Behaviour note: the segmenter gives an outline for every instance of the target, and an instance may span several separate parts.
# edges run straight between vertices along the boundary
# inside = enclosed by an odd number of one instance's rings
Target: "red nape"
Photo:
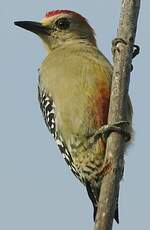
[[[46,13],[45,17],[50,17],[61,14],[62,13],[64,13],[77,16],[83,20],[85,20],[85,18],[78,13],[75,12],[70,10],[52,10],[54,11],[50,11]]]

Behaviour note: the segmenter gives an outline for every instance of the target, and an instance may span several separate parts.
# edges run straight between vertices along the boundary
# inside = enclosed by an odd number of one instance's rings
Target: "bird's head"
[[[77,41],[81,42],[85,41],[86,42],[91,43],[96,46],[96,41],[94,36],[94,32],[93,30],[84,17],[77,13],[69,10],[54,10],[56,11],[51,11],[47,12],[43,19],[39,22],[27,21],[16,21],[15,24],[16,25],[32,32],[37,34],[37,35],[41,37],[49,51],[65,44]]]

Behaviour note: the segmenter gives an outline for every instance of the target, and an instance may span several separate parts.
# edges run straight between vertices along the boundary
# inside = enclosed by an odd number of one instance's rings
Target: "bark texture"
[[[114,57],[114,69],[112,81],[112,85],[110,103],[108,120],[108,124],[112,124],[118,121],[125,120],[124,114],[125,114],[130,77],[132,58],[133,47],[136,33],[137,23],[140,6],[140,0],[122,0],[121,12],[120,17],[119,25],[117,34],[117,38],[122,38],[125,42],[118,42]],[[99,200],[98,209],[95,223],[94,230],[111,230],[112,228],[114,214],[115,210],[115,206],[117,195],[119,192],[119,187],[120,179],[122,175],[122,166],[124,162],[124,137],[117,133],[111,133],[107,141],[106,153],[105,160],[105,164],[111,165],[111,169],[104,177],[102,183],[100,195]]]

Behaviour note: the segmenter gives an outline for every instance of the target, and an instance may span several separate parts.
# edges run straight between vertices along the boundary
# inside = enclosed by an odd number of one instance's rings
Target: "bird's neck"
[[[72,39],[74,40],[69,40],[61,42],[61,41],[56,43],[50,44],[49,44],[45,41],[44,40],[44,45],[48,53],[48,54],[52,52],[57,49],[61,49],[72,46],[73,47],[90,47],[97,48],[97,46],[95,42],[96,41],[91,41],[87,39]]]

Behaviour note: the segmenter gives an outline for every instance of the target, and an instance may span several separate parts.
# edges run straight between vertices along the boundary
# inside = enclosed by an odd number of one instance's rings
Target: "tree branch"
[[[112,80],[112,84],[110,102],[108,121],[108,124],[112,124],[118,121],[125,120],[125,114],[127,102],[131,68],[133,47],[134,43],[137,25],[137,21],[140,7],[140,0],[122,0],[122,6],[119,25],[117,34],[117,38],[121,38],[125,42],[118,42],[114,57],[114,70]],[[116,133],[111,133],[107,141],[106,153],[105,160],[105,164],[111,164],[111,170],[103,177],[102,184],[100,194],[96,219],[95,223],[94,230],[111,230],[112,228],[113,219],[116,206],[117,195],[119,192],[119,183],[122,176],[122,166],[124,162],[124,139],[120,134]]]

